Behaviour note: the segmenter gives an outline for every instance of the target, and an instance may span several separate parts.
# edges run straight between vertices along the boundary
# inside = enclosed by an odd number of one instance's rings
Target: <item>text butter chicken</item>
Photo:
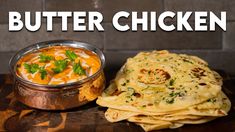
[[[17,66],[17,75],[28,81],[39,84],[43,84],[54,85],[70,83],[78,81],[88,77],[92,75],[98,71],[101,65],[98,56],[94,53],[85,49],[61,46],[53,46],[47,48],[41,49],[35,52],[27,54],[18,61]]]

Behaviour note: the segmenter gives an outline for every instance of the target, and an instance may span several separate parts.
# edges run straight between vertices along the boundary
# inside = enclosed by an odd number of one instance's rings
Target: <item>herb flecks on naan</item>
[[[195,56],[191,56],[183,54],[170,53],[167,51],[153,51],[151,52],[141,52],[134,57],[127,60],[127,61],[117,74],[116,77],[107,89],[103,92],[102,96],[98,98],[97,103],[98,104],[105,107],[109,107],[109,109],[106,113],[106,117],[109,121],[113,122],[121,120],[135,121],[132,119],[140,119],[146,119],[146,116],[156,116],[151,118],[151,120],[162,121],[174,121],[164,127],[171,128],[176,128],[175,122],[178,126],[182,126],[183,122],[195,121],[200,122],[201,120],[206,121],[205,117],[213,117],[226,116],[231,106],[229,99],[221,92],[222,80],[219,74],[209,68],[207,63],[203,60]],[[126,118],[122,117],[113,120],[112,116],[113,110],[118,111],[118,115],[131,115]],[[148,122],[139,122],[137,123],[143,127]],[[163,128],[158,126],[149,128]],[[172,119],[182,120],[178,122]],[[145,130],[149,129],[144,128]]]

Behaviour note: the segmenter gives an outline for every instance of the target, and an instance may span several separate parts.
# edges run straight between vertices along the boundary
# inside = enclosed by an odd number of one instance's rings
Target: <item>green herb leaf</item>
[[[189,63],[193,64],[194,63],[186,59],[183,59],[183,61]]]
[[[135,92],[134,88],[130,87],[127,87],[127,91],[129,96],[132,96]]]
[[[44,67],[40,67],[39,71],[41,75],[41,78],[42,80],[45,79],[45,78],[47,74],[47,72]]]
[[[39,56],[40,60],[40,62],[47,62],[53,59],[53,58],[54,57],[43,54],[40,54]]]
[[[169,95],[170,97],[174,97],[175,95],[174,91],[173,93],[172,91]]]
[[[171,104],[175,103],[174,102],[174,98],[169,98],[171,99],[166,99],[166,103]]]
[[[170,86],[173,86],[175,81],[175,79],[171,79],[169,83]]]
[[[47,71],[43,68],[45,67],[39,67],[39,65],[37,64],[30,64],[24,63],[24,67],[27,71],[28,72],[32,74],[36,73],[38,70],[41,75],[41,79],[43,80],[46,76],[47,74]]]
[[[86,73],[84,69],[82,67],[80,63],[80,60],[78,63],[74,63],[73,68],[74,73],[81,75],[85,75]]]
[[[186,91],[185,93],[181,92],[172,92],[168,95],[171,97],[180,97],[185,96]]]
[[[77,57],[77,56],[73,51],[67,50],[66,51],[66,56],[72,61],[74,61]]]
[[[27,71],[28,72],[33,74],[39,70],[39,65],[37,64],[30,64],[24,63],[24,67]]]
[[[67,66],[68,62],[67,60],[58,60],[54,62],[54,63],[56,67],[51,69],[53,70],[53,72],[57,74],[58,73],[62,72]]]
[[[208,99],[207,102],[210,102],[215,103],[216,101],[216,99],[214,98],[210,98],[212,99]]]
[[[25,69],[30,73],[31,69],[31,65],[26,63],[23,64]]]
[[[122,83],[124,84],[121,84],[121,86],[126,86],[126,83]]]

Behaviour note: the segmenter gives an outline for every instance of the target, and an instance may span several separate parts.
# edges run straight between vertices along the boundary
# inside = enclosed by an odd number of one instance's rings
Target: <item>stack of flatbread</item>
[[[97,104],[98,104],[109,109],[105,112],[106,119],[111,122],[116,122],[126,120],[138,124],[146,131],[157,130],[167,128],[177,128],[182,126],[185,124],[198,124],[207,122],[219,117],[226,116],[228,111],[230,110],[231,104],[227,96],[221,91],[222,83],[222,79],[220,75],[210,69],[205,61],[195,56],[191,56],[183,54],[170,53],[164,50],[164,51],[141,52],[134,57],[127,60],[127,61],[117,74],[115,79],[111,83],[110,85],[97,100]]]

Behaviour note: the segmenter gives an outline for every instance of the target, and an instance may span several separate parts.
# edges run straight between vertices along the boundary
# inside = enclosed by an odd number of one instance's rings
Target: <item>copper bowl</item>
[[[105,58],[102,52],[97,48],[89,44],[68,40],[54,40],[56,41],[39,42],[41,43],[34,44],[21,50],[12,57],[9,63],[10,71],[14,78],[14,92],[17,99],[24,104],[31,107],[39,109],[50,110],[63,110],[78,107],[96,99],[102,92],[105,86],[105,79],[103,71],[104,66],[105,62]],[[76,82],[64,84],[56,85],[46,85],[36,84],[26,80],[20,77],[16,74],[16,65],[20,58],[27,54],[38,50],[39,49],[50,47],[51,46],[68,46],[78,48],[84,48],[94,53],[99,57],[101,64],[100,69],[94,74],[82,80]]]

